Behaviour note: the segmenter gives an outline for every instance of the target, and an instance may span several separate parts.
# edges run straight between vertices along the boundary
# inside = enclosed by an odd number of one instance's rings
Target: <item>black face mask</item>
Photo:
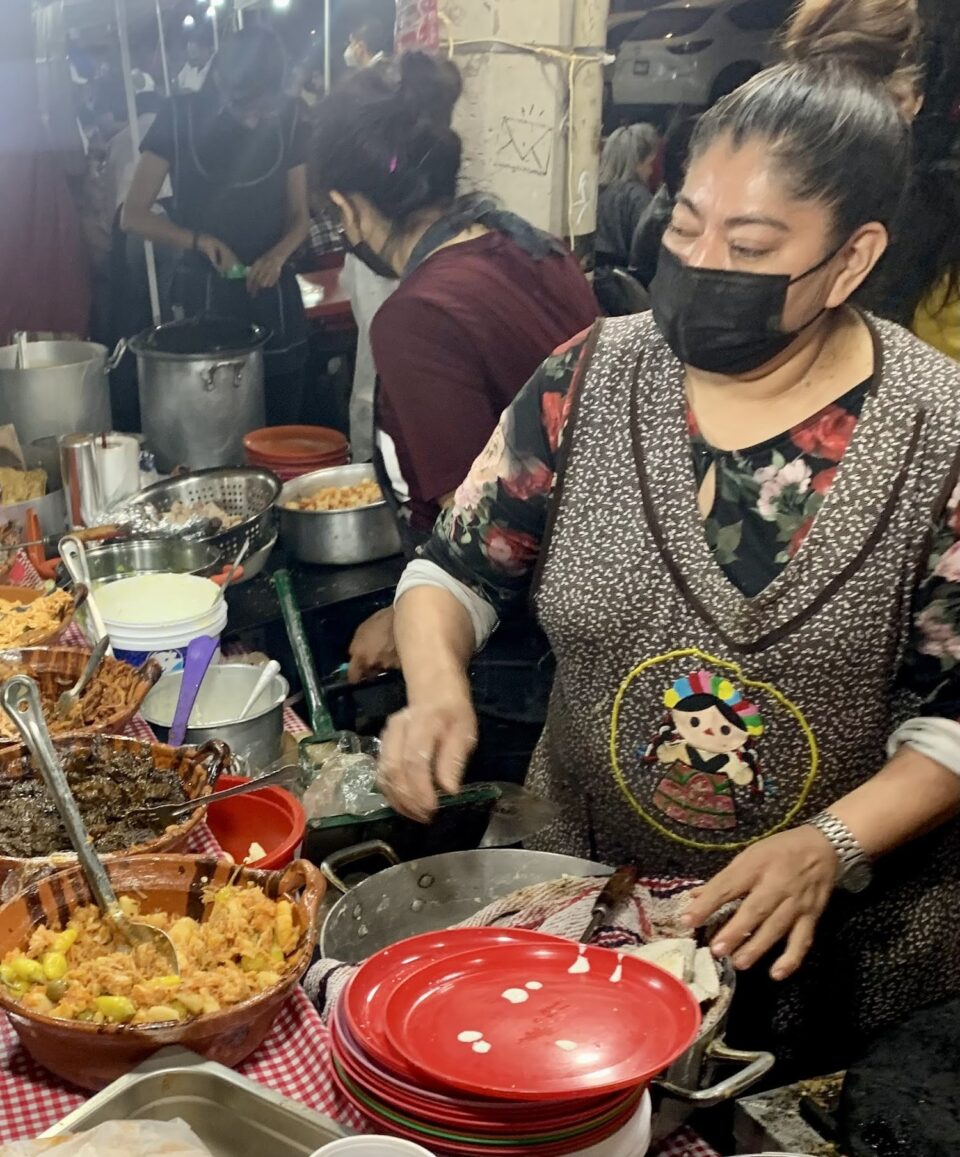
[[[751,373],[773,360],[825,312],[824,308],[797,330],[783,331],[783,318],[789,287],[822,269],[840,250],[836,250],[800,277],[690,267],[682,263],[665,245],[661,249],[657,273],[650,287],[653,317],[672,351],[685,364],[703,371],[728,375]]]
[[[399,275],[391,264],[390,264],[365,241],[361,241],[355,244],[349,242],[344,234],[344,242],[346,250],[354,256],[372,271],[375,275],[388,280],[399,280]]]

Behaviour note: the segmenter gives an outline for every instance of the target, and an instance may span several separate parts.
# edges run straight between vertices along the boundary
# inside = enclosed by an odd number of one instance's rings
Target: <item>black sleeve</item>
[[[141,152],[150,152],[164,159],[172,166],[174,162],[175,152],[175,114],[172,100],[167,99],[161,106],[150,128],[141,142]]]
[[[306,163],[309,144],[310,132],[309,124],[303,114],[298,100],[293,107],[287,162],[287,168],[292,169]]]

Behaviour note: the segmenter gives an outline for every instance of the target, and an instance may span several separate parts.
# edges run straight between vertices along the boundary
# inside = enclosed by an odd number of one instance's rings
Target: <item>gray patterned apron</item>
[[[548,723],[531,768],[530,783],[561,803],[561,817],[536,843],[541,848],[617,863],[635,861],[646,875],[710,877],[747,844],[801,822],[872,776],[884,764],[887,737],[920,705],[895,687],[911,626],[911,600],[935,523],[957,479],[960,438],[960,376],[951,365],[896,326],[875,322],[877,372],[838,475],[803,546],[773,582],[755,598],[744,597],[719,568],[704,536],[686,422],[682,369],[647,315],[603,323],[580,393],[533,595],[559,663]],[[878,864],[874,885],[859,898],[838,895],[819,926],[816,950],[796,978],[775,986],[754,968],[750,1001],[769,1044],[799,1067],[816,1068],[884,1023],[939,996],[960,992],[960,937],[954,932],[960,892],[960,825],[952,823]]]

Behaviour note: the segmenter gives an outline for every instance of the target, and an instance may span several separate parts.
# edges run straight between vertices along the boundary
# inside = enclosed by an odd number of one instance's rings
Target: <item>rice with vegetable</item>
[[[42,925],[34,931],[26,950],[8,952],[0,965],[0,984],[28,1011],[58,1018],[103,1024],[145,1024],[185,1020],[236,1005],[279,983],[302,938],[296,907],[288,900],[270,900],[259,886],[228,886],[210,892],[202,922],[161,912],[141,913],[138,900],[124,895],[119,901],[126,915],[164,930],[176,945],[181,976],[169,975],[158,952],[149,945],[129,946],[94,905],[75,909],[64,929]]]

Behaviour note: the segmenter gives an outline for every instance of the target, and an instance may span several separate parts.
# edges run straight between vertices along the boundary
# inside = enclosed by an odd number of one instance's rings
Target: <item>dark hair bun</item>
[[[399,84],[398,89],[401,100],[416,116],[433,121],[441,125],[449,126],[454,108],[462,93],[462,79],[459,69],[451,60],[432,57],[423,52],[414,51],[405,54],[398,59]]]
[[[898,97],[908,90],[916,92],[920,86],[921,26],[916,0],[802,0],[788,26],[783,40],[787,60],[801,64],[827,58],[843,63],[884,84]]]
[[[444,206],[455,198],[462,155],[462,141],[451,125],[452,112],[462,90],[461,74],[453,62],[417,52],[355,72],[318,106],[312,163],[314,184],[319,191],[362,195],[390,221],[401,227],[423,210]]]

